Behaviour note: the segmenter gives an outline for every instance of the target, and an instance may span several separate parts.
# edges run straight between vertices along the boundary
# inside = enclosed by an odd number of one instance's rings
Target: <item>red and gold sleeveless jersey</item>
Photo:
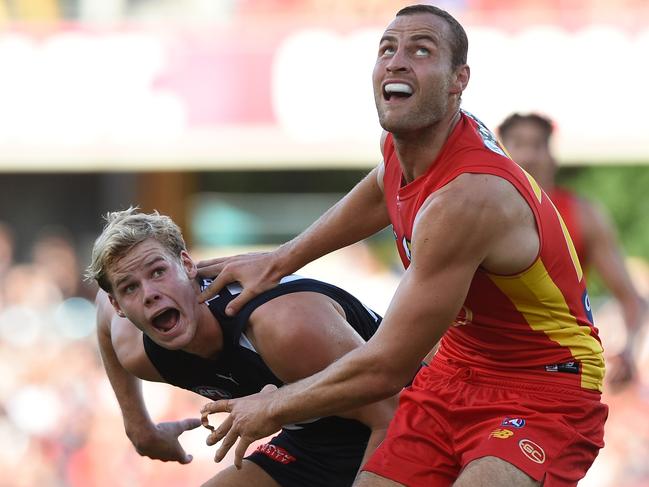
[[[556,186],[549,194],[550,198],[562,217],[568,229],[581,264],[584,269],[588,269],[588,257],[584,240],[582,227],[583,223],[580,219],[580,213],[579,209],[580,201],[578,196],[570,191]]]
[[[480,173],[498,176],[512,184],[527,202],[534,214],[540,239],[540,254],[529,268],[516,275],[496,275],[479,268],[474,275],[466,300],[454,322],[443,337],[435,360],[449,360],[489,370],[528,375],[532,378],[601,392],[604,370],[601,341],[594,326],[581,266],[566,226],[552,202],[530,175],[508,157],[492,133],[478,119],[463,111],[461,118],[442,149],[425,174],[404,186],[400,163],[395,151],[392,136],[388,135],[384,147],[384,192],[400,256],[406,269],[410,262],[411,252],[410,243],[414,220],[421,206],[428,196],[463,173]]]

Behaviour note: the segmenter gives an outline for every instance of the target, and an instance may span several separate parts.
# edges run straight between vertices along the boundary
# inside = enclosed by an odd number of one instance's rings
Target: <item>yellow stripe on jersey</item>
[[[542,191],[539,185],[536,181],[528,172],[521,168],[526,176],[539,203],[543,202],[542,201]]]
[[[560,214],[552,202],[552,206],[559,219],[562,231],[568,247],[570,256],[572,260],[579,281],[580,283],[583,277],[583,272],[574,244],[567,228]],[[540,187],[533,177],[523,169],[521,168],[526,176],[539,203],[542,201],[542,191]]]
[[[491,280],[511,301],[533,330],[545,333],[549,339],[570,350],[572,357],[581,364],[582,370],[580,387],[601,391],[604,374],[603,350],[599,341],[590,334],[591,328],[579,324],[571,313],[563,295],[550,276],[540,258],[526,272],[515,276],[501,276],[489,274]]]
[[[558,217],[564,237],[568,246],[569,253],[578,278],[578,281],[581,282],[583,275],[583,271],[573,242],[566,225],[563,219],[560,214],[556,208],[553,203],[554,210]]]

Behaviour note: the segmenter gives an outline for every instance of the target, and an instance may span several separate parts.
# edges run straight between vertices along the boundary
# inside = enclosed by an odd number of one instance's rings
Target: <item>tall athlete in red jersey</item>
[[[604,213],[594,205],[578,195],[555,184],[556,164],[551,152],[550,145],[554,127],[551,120],[538,114],[521,114],[515,113],[506,118],[497,129],[500,137],[513,159],[533,176],[548,194],[563,218],[571,236],[581,263],[585,271],[591,268],[597,272],[620,305],[627,331],[627,339],[626,346],[617,356],[611,357],[612,368],[607,377],[609,384],[616,386],[622,385],[631,379],[634,371],[632,350],[636,335],[641,331],[641,325],[647,306],[634,287],[626,269],[616,236],[615,228]]]
[[[434,344],[443,339],[437,355],[401,395],[399,408],[384,440],[355,482],[356,487],[505,486],[574,486],[585,473],[601,447],[607,408],[599,401],[603,371],[602,348],[591,320],[581,268],[564,223],[537,183],[508,158],[487,129],[460,108],[460,98],[469,81],[466,32],[454,18],[438,8],[420,5],[403,8],[383,34],[373,75],[375,99],[381,125],[389,133],[382,141],[384,162],[300,236],[271,253],[205,262],[205,273],[220,273],[211,293],[233,279],[245,286],[239,300],[229,303],[233,312],[254,294],[273,285],[283,275],[328,252],[367,237],[391,223],[407,269],[379,329],[370,341],[310,378],[286,386],[270,394],[207,404],[202,414],[225,410],[231,414],[209,440],[223,439],[222,451],[231,448],[239,437],[236,453],[240,457],[253,439],[269,434],[282,424],[354,408],[397,392]]]

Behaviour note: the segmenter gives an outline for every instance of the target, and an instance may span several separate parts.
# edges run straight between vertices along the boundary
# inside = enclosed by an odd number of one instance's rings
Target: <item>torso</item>
[[[530,260],[529,267],[516,269],[515,275],[502,275],[483,265],[475,274],[466,299],[454,323],[442,340],[436,359],[463,362],[495,371],[516,371],[536,378],[587,389],[600,390],[603,373],[602,349],[590,312],[582,271],[569,235],[550,200],[531,177],[506,156],[493,135],[475,118],[465,112],[438,156],[425,174],[408,184],[404,184],[401,165],[395,153],[392,138],[388,136],[384,148],[385,171],[383,181],[385,196],[400,256],[405,267],[411,262],[410,245],[415,220],[425,201],[464,174],[485,174],[497,177],[513,187],[528,205],[537,228],[539,247],[538,255]]]
[[[242,289],[236,284],[227,286],[215,297],[208,302],[209,307],[222,329],[224,348],[217,359],[210,360],[179,350],[173,351],[161,348],[144,334],[143,343],[148,359],[159,373],[165,382],[191,391],[213,400],[245,396],[255,393],[269,383],[281,387],[283,383],[266,364],[255,348],[254,339],[247,331],[250,318],[255,311],[269,301],[288,294],[300,292],[318,293],[332,299],[337,309],[345,315],[347,321],[363,339],[367,340],[374,334],[382,318],[367,308],[350,294],[339,288],[319,281],[290,276],[283,279],[280,285],[254,298],[234,317],[228,317],[225,313],[225,307]],[[329,428],[351,428],[350,433],[357,428],[365,435],[366,427],[355,421],[339,418],[323,418],[328,420]],[[309,428],[324,428],[323,424],[313,425]]]

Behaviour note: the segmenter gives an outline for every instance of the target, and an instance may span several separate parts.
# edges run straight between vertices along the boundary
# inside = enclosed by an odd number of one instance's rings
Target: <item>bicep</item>
[[[323,369],[350,351],[365,343],[361,337],[345,319],[323,295],[304,292],[280,297],[266,304],[266,309],[257,309],[263,313],[251,316],[251,324],[254,320],[254,330],[255,344],[264,361],[278,378],[288,383],[310,376]]]
[[[382,323],[374,337],[368,342],[373,346],[378,348],[381,356],[389,358],[389,365],[404,384],[411,379],[423,359],[440,339],[456,317],[467,295],[475,267],[450,262],[433,273],[425,272],[412,266],[404,274]]]
[[[418,215],[412,235],[412,260],[399,285],[382,323],[374,337],[368,342],[380,356],[389,358],[388,365],[399,380],[408,381],[415,372],[421,361],[439,340],[451,324],[464,303],[475,272],[488,253],[496,232],[489,216],[467,211],[461,199],[449,202],[446,198],[426,206]]]

